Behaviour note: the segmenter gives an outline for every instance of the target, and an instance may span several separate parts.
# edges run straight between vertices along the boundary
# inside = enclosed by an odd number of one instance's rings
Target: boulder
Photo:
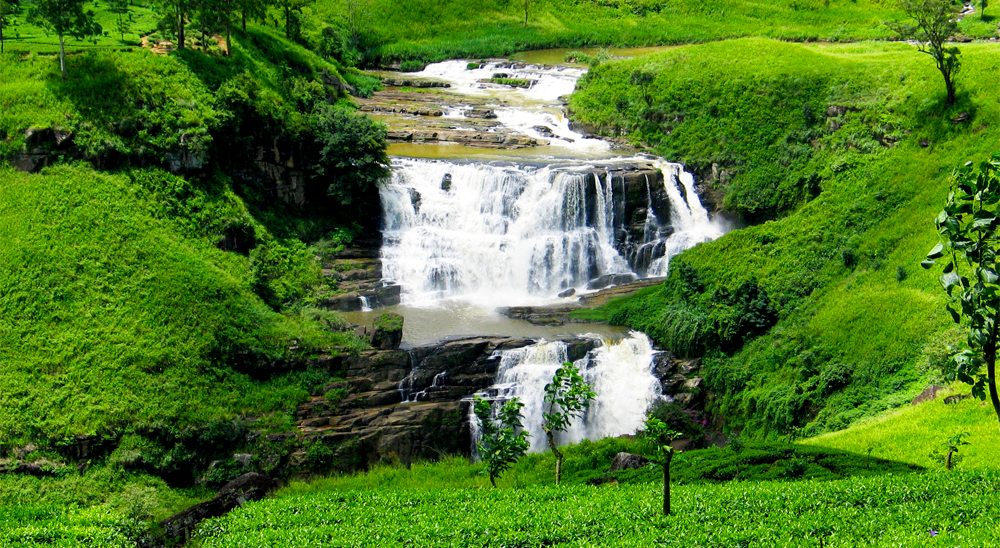
[[[921,403],[935,399],[938,391],[943,389],[944,387],[937,385],[931,385],[925,389],[912,400],[911,405],[917,405]]]
[[[965,399],[971,398],[973,396],[970,394],[954,394],[956,395],[949,396],[943,399],[943,402],[950,405],[956,403]]]
[[[621,470],[634,469],[642,468],[651,462],[647,458],[637,455],[625,452],[620,452],[614,456],[611,466],[610,471],[613,472]]]
[[[575,288],[570,288],[558,293],[558,297],[563,298],[572,297],[576,292]]]
[[[446,192],[450,190],[452,183],[452,174],[446,173],[443,177],[440,186],[441,190],[446,191]]]
[[[403,327],[404,319],[401,315],[394,313],[382,313],[375,321],[373,325],[374,330],[370,340],[373,348],[381,350],[394,350],[399,348],[403,337]]]

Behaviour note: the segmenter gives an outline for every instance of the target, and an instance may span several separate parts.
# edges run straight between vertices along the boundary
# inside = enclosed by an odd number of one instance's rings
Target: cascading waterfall
[[[384,277],[402,285],[404,302],[418,302],[458,296],[497,305],[553,296],[566,288],[583,288],[588,281],[609,274],[665,275],[669,257],[696,244],[722,235],[698,201],[691,177],[676,164],[659,163],[664,182],[645,180],[644,220],[633,239],[627,229],[632,219],[626,219],[626,187],[623,177],[588,165],[504,166],[395,158],[392,180],[381,187],[384,243],[382,251]],[[657,218],[654,195],[662,183],[670,202],[668,207],[659,206],[668,221]],[[678,185],[685,185],[684,196]]]
[[[563,445],[589,439],[594,440],[634,433],[642,424],[648,407],[661,396],[661,385],[652,372],[653,349],[647,336],[634,331],[629,337],[617,342],[603,342],[585,357],[575,362],[586,382],[590,383],[597,395],[583,418],[574,420],[567,431],[556,435],[556,444]],[[559,341],[547,342],[541,341],[535,345],[499,352],[501,360],[496,384],[479,395],[497,402],[503,402],[517,396],[523,404],[523,429],[530,434],[531,452],[543,451],[548,447],[542,424],[544,405],[544,387],[551,381],[556,370],[567,361],[567,345]],[[469,420],[473,427],[473,445],[478,438],[480,427],[473,415]]]

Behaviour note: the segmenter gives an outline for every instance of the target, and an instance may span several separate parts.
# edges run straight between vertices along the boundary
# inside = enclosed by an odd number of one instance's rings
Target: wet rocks
[[[370,342],[372,347],[379,350],[394,350],[399,348],[403,335],[403,327],[404,319],[401,315],[394,313],[384,313],[378,317],[374,323],[374,331],[371,337]]]
[[[604,275],[592,280],[586,285],[586,289],[590,290],[601,289],[611,286],[614,286],[626,284],[636,281],[636,276],[632,273],[622,273],[618,274],[610,274]]]

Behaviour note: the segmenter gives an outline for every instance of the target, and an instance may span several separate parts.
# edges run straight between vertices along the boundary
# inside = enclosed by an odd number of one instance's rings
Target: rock
[[[601,276],[588,282],[586,287],[588,290],[601,289],[614,285],[615,286],[630,283],[636,281],[636,276],[631,273],[625,273],[623,274],[609,274]]]
[[[553,130],[547,126],[540,125],[530,128],[537,132],[541,135],[545,137],[549,137],[549,138],[553,137]]]
[[[222,487],[213,499],[193,506],[159,523],[164,538],[158,540],[147,538],[140,545],[147,546],[165,545],[179,541],[183,543],[187,541],[197,525],[203,520],[222,516],[232,510],[249,502],[263,499],[269,492],[277,488],[277,482],[265,476],[255,473],[246,473]]]
[[[613,459],[610,469],[611,472],[622,470],[642,468],[651,462],[647,458],[637,455],[625,452],[619,452]]]
[[[394,350],[399,348],[403,337],[403,326],[404,320],[403,316],[393,313],[382,313],[375,321],[373,325],[374,331],[370,340],[373,348],[381,350]]]
[[[412,188],[408,188],[408,191],[414,211],[415,212],[419,212],[419,208],[421,201],[421,195],[416,189]]]
[[[960,112],[956,117],[952,119],[953,124],[957,125],[962,123],[968,121],[971,117],[968,112]]]
[[[918,143],[921,148],[928,148],[930,143],[927,139],[920,139]]]
[[[570,288],[568,289],[563,291],[559,293],[558,294],[557,296],[561,298],[565,298],[570,297],[576,294],[576,292],[575,288]]]
[[[656,352],[652,357],[653,371],[655,376],[660,379],[664,379],[676,371],[677,367],[677,363],[673,355],[669,352]]]
[[[465,118],[492,119],[496,119],[497,115],[493,109],[483,108],[475,108],[464,111]]]
[[[452,174],[446,173],[443,177],[441,183],[441,187],[440,185],[441,190],[446,191],[446,192],[450,190],[452,183]]]
[[[954,394],[956,395],[949,396],[943,399],[943,402],[950,405],[956,403],[965,399],[971,398],[973,396],[970,394]]]
[[[921,403],[935,399],[938,391],[943,389],[944,387],[937,385],[931,385],[925,389],[912,400],[911,405],[917,405]]]

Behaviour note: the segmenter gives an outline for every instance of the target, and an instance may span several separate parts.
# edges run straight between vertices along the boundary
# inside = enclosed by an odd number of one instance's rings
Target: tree
[[[474,412],[482,425],[482,434],[476,445],[481,459],[485,464],[492,486],[496,488],[496,479],[526,453],[529,446],[528,433],[521,430],[521,409],[524,405],[515,397],[501,406],[494,416],[491,403],[478,397],[474,401]]]
[[[655,74],[640,70],[635,70],[630,75],[630,83],[633,85],[639,86],[644,100],[648,108],[651,107],[652,99],[649,93],[649,87],[655,79]]]
[[[942,240],[929,253],[921,265],[929,269],[939,261],[945,262],[940,281],[949,298],[946,308],[955,323],[966,323],[968,347],[953,356],[954,368],[948,376],[971,385],[973,395],[985,401],[986,391],[1000,422],[1000,398],[997,391],[996,374],[997,349],[1000,336],[1000,222],[1000,151],[974,169],[972,161],[957,171],[955,184],[947,199],[945,206],[934,221]]]
[[[556,458],[555,483],[559,485],[561,478],[561,466],[564,454],[558,450],[555,441],[555,432],[563,432],[569,427],[573,418],[583,416],[590,402],[596,397],[596,393],[591,390],[591,385],[585,382],[574,364],[567,362],[555,372],[552,382],[545,386],[544,402],[547,407],[547,411],[543,413],[543,422],[542,427],[546,434],[548,445]]]
[[[377,184],[389,175],[389,159],[385,152],[386,132],[384,126],[365,116],[344,108],[322,103],[316,107],[311,117],[313,129],[317,142],[319,159],[314,166],[314,175],[328,183],[326,194],[344,206],[352,205],[363,208],[369,203],[377,205],[378,195]]]
[[[16,4],[15,0],[0,0],[0,53],[4,53],[4,33],[3,35],[4,28],[8,23],[8,16],[13,12],[16,7]]]
[[[669,515],[671,510],[670,503],[670,465],[675,452],[671,443],[679,437],[678,433],[670,428],[666,423],[654,417],[648,417],[641,435],[647,446],[653,454],[653,461],[661,466],[663,471],[663,515]]]
[[[945,47],[946,42],[957,32],[958,5],[951,0],[899,0],[899,6],[912,21],[901,23],[893,23],[888,26],[898,34],[900,39],[918,41],[918,51],[931,55],[944,79],[947,93],[946,107],[955,103],[955,92],[954,77],[960,69],[959,47]]]
[[[985,19],[985,10],[988,6],[988,0],[981,0],[979,1],[980,5],[980,19],[986,20]]]
[[[163,23],[175,32],[177,39],[179,49],[185,49],[185,28],[190,14],[191,4],[191,0],[158,0],[158,8],[164,19]]]
[[[60,49],[59,54],[62,78],[66,79],[65,56],[65,36],[69,35],[81,40],[87,37],[101,34],[103,28],[96,22],[93,11],[84,11],[84,4],[86,0],[36,0],[30,15],[30,19],[43,26],[55,32],[58,36]]]
[[[119,32],[121,36],[121,40],[124,42],[124,36],[130,29],[130,14],[131,0],[109,0],[110,11],[116,15],[116,28]]]
[[[298,39],[301,29],[301,22],[298,15],[302,13],[304,7],[313,2],[315,0],[278,0],[277,4],[283,10],[285,26],[285,34],[287,39]]]
[[[259,21],[263,20],[267,13],[268,2],[264,0],[238,0],[238,6],[240,11],[242,30],[246,31],[247,20],[250,19]]]

